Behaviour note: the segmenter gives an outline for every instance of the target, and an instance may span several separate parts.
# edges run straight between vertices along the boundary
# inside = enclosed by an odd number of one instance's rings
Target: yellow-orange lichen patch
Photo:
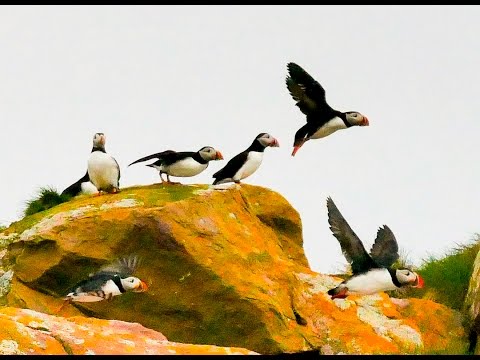
[[[139,324],[80,317],[63,318],[44,314],[25,309],[3,308],[0,312],[0,348],[0,354],[41,354],[45,355],[68,354],[76,355],[87,354],[107,355],[122,354],[126,355],[141,354],[254,354],[254,352],[241,348],[220,347],[212,345],[199,345],[170,342],[160,333],[143,327]]]
[[[37,319],[29,314],[26,325],[17,320],[23,316],[16,312],[7,310],[4,314],[3,310],[0,314],[0,339],[11,341],[8,343],[4,343],[3,354],[8,354],[8,349],[14,349],[16,354],[30,354],[47,355],[66,354],[62,344],[49,333],[48,329],[37,330],[34,326]],[[7,349],[7,344],[9,345]]]
[[[418,299],[409,299],[409,306],[398,310],[404,318],[404,322],[416,327],[421,331],[425,348],[428,352],[433,353],[460,354],[466,352],[466,344],[462,340],[465,336],[465,331],[461,325],[461,316],[445,306],[434,302],[430,300]]]

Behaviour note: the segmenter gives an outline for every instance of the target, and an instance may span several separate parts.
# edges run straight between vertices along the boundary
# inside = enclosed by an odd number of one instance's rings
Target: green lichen
[[[253,265],[255,263],[266,263],[274,261],[272,257],[267,251],[263,251],[259,253],[252,252],[247,255],[247,261],[248,263]]]

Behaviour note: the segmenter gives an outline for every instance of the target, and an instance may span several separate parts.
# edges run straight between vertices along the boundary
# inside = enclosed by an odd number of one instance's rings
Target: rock
[[[9,306],[28,308],[42,313],[69,316],[80,315],[136,323],[162,333],[171,341],[194,344],[213,344],[224,347],[240,347],[264,354],[290,353],[317,350],[326,354],[359,354],[464,353],[467,341],[457,313],[441,305],[426,301],[412,299],[407,303],[395,303],[385,294],[332,301],[326,292],[340,282],[340,278],[317,273],[310,269],[303,250],[301,219],[297,211],[278,193],[261,187],[244,184],[217,190],[205,185],[156,185],[122,189],[121,193],[98,196],[83,196],[13,224],[0,235],[0,241],[8,250],[2,261],[4,271],[12,270],[14,274],[6,301]],[[148,283],[149,291],[140,294],[127,293],[110,301],[67,306],[61,314],[56,313],[62,298],[71,286],[114,259],[132,253],[139,255],[142,260],[136,275]],[[429,330],[427,318],[439,318]]]
[[[186,344],[171,342],[161,333],[148,329],[137,323],[128,323],[123,321],[88,318],[81,316],[66,318],[43,314],[32,310],[11,308],[0,308],[0,355],[113,355],[118,354],[131,355],[135,354],[158,355],[192,355],[196,354],[225,355],[252,355],[257,353],[245,349],[233,347],[221,347],[210,345],[202,345]]]

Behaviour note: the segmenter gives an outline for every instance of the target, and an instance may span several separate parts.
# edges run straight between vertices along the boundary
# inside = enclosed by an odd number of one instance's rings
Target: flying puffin
[[[230,159],[227,164],[213,175],[214,180],[213,185],[231,182],[240,183],[241,180],[246,178],[254,173],[259,167],[262,162],[264,151],[266,147],[279,147],[279,143],[276,138],[267,133],[260,133],[248,148]]]
[[[63,300],[65,301],[61,308],[67,304],[73,302],[96,302],[104,300],[110,300],[114,297],[122,294],[128,291],[137,292],[144,292],[148,290],[147,284],[142,280],[132,275],[136,269],[139,262],[137,256],[130,256],[125,258],[120,259],[113,263],[101,268],[98,272],[90,275],[89,278],[77,283],[67,294]]]
[[[110,155],[106,153],[105,146],[106,136],[102,133],[95,133],[93,140],[93,147],[88,162],[88,168],[87,172],[90,180],[98,190],[98,195],[102,191],[113,193],[119,192],[120,169],[116,160]]]
[[[84,176],[74,183],[62,191],[61,195],[68,195],[72,197],[76,196],[80,194],[93,194],[98,192],[97,188],[93,184],[90,180],[88,173],[88,169]]]
[[[210,146],[206,146],[195,152],[188,151],[178,152],[172,150],[168,150],[141,158],[128,165],[129,166],[139,162],[141,162],[156,158],[158,160],[153,163],[146,165],[159,171],[159,175],[162,183],[165,182],[161,174],[167,174],[167,179],[166,183],[173,184],[174,182],[170,181],[170,176],[181,177],[191,177],[199,174],[207,168],[211,160],[224,160],[221,152]]]
[[[350,227],[330,197],[327,198],[328,219],[332,233],[338,239],[343,253],[345,257],[350,264],[353,275],[336,287],[327,291],[332,299],[337,298],[344,298],[349,295],[354,294],[371,294],[383,291],[393,290],[408,286],[418,288],[423,288],[424,282],[420,275],[406,268],[396,269],[392,269],[392,264],[399,258],[398,249],[398,245],[394,235],[388,226],[384,225],[378,229],[376,238],[369,255],[366,251],[361,241]]]
[[[293,157],[303,144],[310,139],[316,139],[325,137],[333,133],[338,130],[348,128],[352,126],[369,126],[368,118],[360,113],[355,111],[342,112],[334,109],[326,102],[325,92],[324,88],[303,69],[297,64],[291,62],[287,64],[288,74],[286,78],[286,85],[292,97],[296,102],[296,106],[305,114],[307,123],[303,126],[295,133],[294,142],[294,148],[292,154]]]

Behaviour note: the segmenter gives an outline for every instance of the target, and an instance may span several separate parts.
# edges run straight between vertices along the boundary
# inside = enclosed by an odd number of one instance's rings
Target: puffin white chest
[[[236,180],[241,180],[251,175],[258,169],[262,162],[263,158],[263,152],[250,151],[245,162],[236,173],[233,177],[233,180],[238,181]]]
[[[347,281],[345,285],[349,288],[349,293],[353,293],[372,294],[383,291],[394,290],[398,288],[393,284],[391,276],[387,269],[372,269],[366,273],[352,277],[351,279]]]
[[[100,151],[95,151],[91,153],[88,162],[88,171],[89,177],[92,183],[96,186],[98,190],[102,189],[106,189],[112,187],[112,186],[118,188],[118,183],[119,171],[118,166],[114,158],[108,154]]]
[[[203,164],[198,162],[189,156],[188,158],[183,159],[172,164],[168,166],[164,166],[163,171],[172,176],[181,177],[189,177],[194,176],[200,173],[208,167],[208,163]]]
[[[80,302],[96,302],[104,300],[104,298],[100,296],[86,292],[81,292],[73,293],[74,292],[67,294],[67,298],[69,298],[73,301]],[[112,294],[109,296],[115,296],[122,295],[118,287],[113,280],[108,280],[100,289],[107,295]]]
[[[345,129],[347,128],[345,124],[342,119],[338,117],[335,117],[329,121],[325,124],[311,136],[308,138],[312,139],[316,139],[325,137],[333,133],[338,130]]]

